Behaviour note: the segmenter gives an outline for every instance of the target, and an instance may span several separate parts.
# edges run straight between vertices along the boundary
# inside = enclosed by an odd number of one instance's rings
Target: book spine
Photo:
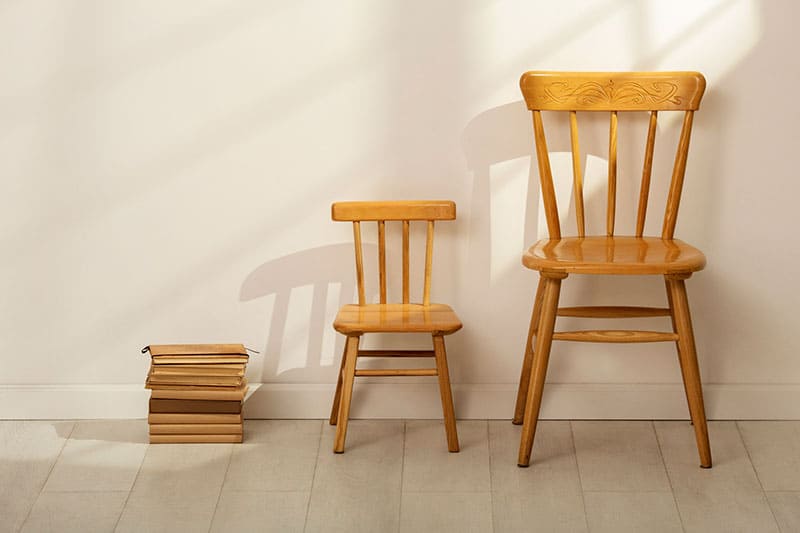
[[[243,420],[242,415],[228,414],[204,413],[150,413],[147,417],[148,424],[241,424]]]
[[[245,364],[248,360],[248,356],[154,356],[151,360],[152,365],[187,364],[201,365],[204,364]]]
[[[152,356],[165,355],[203,355],[236,354],[247,355],[247,349],[241,344],[174,344],[170,345],[151,345],[147,347]]]
[[[150,435],[163,434],[197,435],[202,434],[241,434],[243,429],[242,424],[151,424],[149,428]]]
[[[180,390],[158,389],[151,389],[151,398],[156,399],[171,399],[194,400],[209,400],[232,401],[242,401],[247,389],[230,390],[232,391],[222,390],[218,391],[212,390]]]
[[[166,376],[150,375],[147,380],[147,384],[154,386],[162,385],[179,387],[184,386],[213,387],[229,387],[233,389],[241,386],[243,379],[236,377],[208,376]]]
[[[150,413],[169,413],[192,414],[233,414],[240,415],[242,408],[242,401],[194,400],[170,399],[150,399],[149,406]]]
[[[149,438],[151,444],[186,443],[241,443],[243,439],[242,434],[202,434],[198,435],[160,434],[151,434]]]

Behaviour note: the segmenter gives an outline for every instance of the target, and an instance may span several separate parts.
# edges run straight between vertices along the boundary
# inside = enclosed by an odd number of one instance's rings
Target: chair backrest
[[[586,230],[577,117],[577,111],[610,112],[608,167],[608,193],[606,213],[606,234],[613,237],[615,227],[617,176],[617,136],[618,112],[650,112],[636,222],[636,237],[643,235],[649,195],[658,111],[684,111],[683,122],[674,162],[662,228],[662,239],[673,239],[685,172],[694,111],[698,109],[706,84],[702,74],[695,72],[556,72],[532,71],[522,74],[520,85],[528,109],[532,111],[535,142],[543,201],[550,239],[561,239],[561,231],[551,168],[541,111],[561,111],[569,113],[569,117],[575,201],[578,236],[584,238]]]
[[[402,303],[409,304],[409,265],[410,221],[427,221],[427,229],[423,298],[423,305],[430,305],[430,288],[432,263],[434,220],[454,220],[456,216],[456,207],[453,201],[381,201],[379,202],[337,202],[332,205],[332,219],[336,221],[352,221],[353,225],[359,305],[365,305],[363,255],[360,223],[364,221],[376,221],[378,229],[378,262],[380,293],[380,304],[387,304],[386,255],[386,221],[398,221],[402,223]]]

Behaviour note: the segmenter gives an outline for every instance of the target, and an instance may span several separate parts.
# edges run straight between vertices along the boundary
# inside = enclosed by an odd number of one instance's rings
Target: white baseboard
[[[0,385],[0,419],[73,419],[146,418],[149,392],[140,385]],[[541,415],[545,419],[688,419],[683,387],[678,384],[551,384],[546,386]],[[800,419],[800,384],[705,384],[704,389],[708,419],[763,419],[767,420]],[[352,418],[438,418],[442,416],[437,384],[363,383],[356,385],[351,412]],[[244,411],[246,418],[328,418],[334,386],[315,384],[274,384],[251,384]],[[466,384],[453,386],[457,417],[463,419],[508,419],[512,416],[516,393],[516,384]]]

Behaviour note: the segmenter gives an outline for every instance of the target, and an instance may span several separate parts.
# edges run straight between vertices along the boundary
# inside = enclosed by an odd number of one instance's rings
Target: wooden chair
[[[639,342],[676,341],[679,362],[702,467],[708,468],[712,465],[699,370],[685,285],[685,280],[705,266],[705,257],[699,250],[673,237],[684,178],[694,111],[698,109],[705,87],[705,78],[697,72],[577,73],[532,71],[522,75],[520,84],[528,109],[532,111],[536,153],[549,239],[539,241],[523,255],[522,262],[528,268],[539,271],[540,278],[534,303],[513,422],[523,424],[518,465],[528,467],[541,403],[552,340],[588,342]],[[665,279],[668,306],[664,308],[632,307],[558,307],[561,283],[569,274],[660,275]],[[606,227],[603,235],[586,235],[577,118],[577,111],[608,112],[610,117]],[[618,112],[650,112],[634,236],[615,236],[617,166]],[[577,236],[562,236],[542,116],[542,111],[561,111],[569,114]],[[683,122],[676,152],[660,237],[643,236],[649,195],[658,112],[683,111]],[[671,317],[672,332],[618,330],[599,330],[554,332],[556,316],[596,318]]]
[[[453,201],[397,201],[392,202],[341,202],[332,204],[332,219],[336,221],[353,221],[356,270],[359,301],[357,305],[346,305],[341,308],[334,322],[334,328],[347,337],[330,418],[330,425],[337,425],[333,452],[343,453],[354,381],[355,376],[438,376],[448,446],[449,452],[459,452],[459,446],[446,356],[444,336],[455,332],[463,326],[450,306],[430,302],[434,220],[455,220],[456,207]],[[409,302],[409,230],[411,221],[427,221],[427,234],[422,304]],[[376,221],[378,230],[378,262],[380,294],[380,304],[367,304],[365,299],[364,276],[360,223],[364,221]],[[402,221],[402,303],[387,303],[386,246],[386,221]],[[364,333],[431,333],[433,342],[433,350],[359,350],[359,339]],[[358,357],[435,357],[436,368],[397,369],[356,369]]]

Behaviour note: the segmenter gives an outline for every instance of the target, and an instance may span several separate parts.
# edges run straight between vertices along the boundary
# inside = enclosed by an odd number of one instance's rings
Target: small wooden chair
[[[343,453],[354,381],[355,376],[438,376],[448,446],[449,452],[459,452],[459,446],[446,356],[444,336],[454,333],[463,326],[449,305],[430,303],[430,292],[432,261],[434,220],[455,220],[457,207],[453,201],[389,201],[383,202],[341,202],[332,204],[332,219],[336,221],[352,221],[354,230],[355,256],[359,304],[345,305],[340,309],[334,322],[334,329],[347,337],[330,418],[330,425],[337,425],[333,452]],[[427,230],[423,298],[422,304],[409,302],[409,229],[411,221],[427,221]],[[378,256],[380,295],[380,304],[367,304],[365,299],[364,276],[360,222],[364,221],[376,221],[378,226]],[[387,303],[386,248],[386,221],[402,221],[402,303]],[[359,350],[359,340],[364,333],[431,333],[433,341],[433,350]],[[357,357],[435,357],[436,368],[401,369],[356,369]]]
[[[685,285],[685,280],[705,266],[705,257],[699,250],[673,237],[684,178],[694,111],[698,109],[706,85],[704,77],[697,72],[580,73],[532,71],[521,75],[520,86],[528,108],[532,111],[536,153],[549,239],[539,241],[524,254],[522,261],[525,267],[541,272],[534,303],[513,423],[523,423],[518,465],[528,467],[541,403],[552,340],[592,342],[638,342],[675,341],[702,468],[712,465],[699,370]],[[630,307],[558,307],[561,283],[569,274],[659,275],[665,278],[668,306],[664,308]],[[577,111],[608,112],[610,116],[606,228],[605,235],[589,236],[585,233],[583,186],[577,124]],[[650,112],[636,222],[635,236],[615,236],[617,161],[617,112]],[[658,115],[660,111],[683,111],[683,122],[666,203],[661,235],[657,237],[643,237],[648,202]],[[577,236],[562,237],[559,216],[541,111],[561,111],[569,114]],[[556,316],[596,318],[614,318],[663,316],[672,318],[672,332],[619,330],[601,330],[554,332]]]

